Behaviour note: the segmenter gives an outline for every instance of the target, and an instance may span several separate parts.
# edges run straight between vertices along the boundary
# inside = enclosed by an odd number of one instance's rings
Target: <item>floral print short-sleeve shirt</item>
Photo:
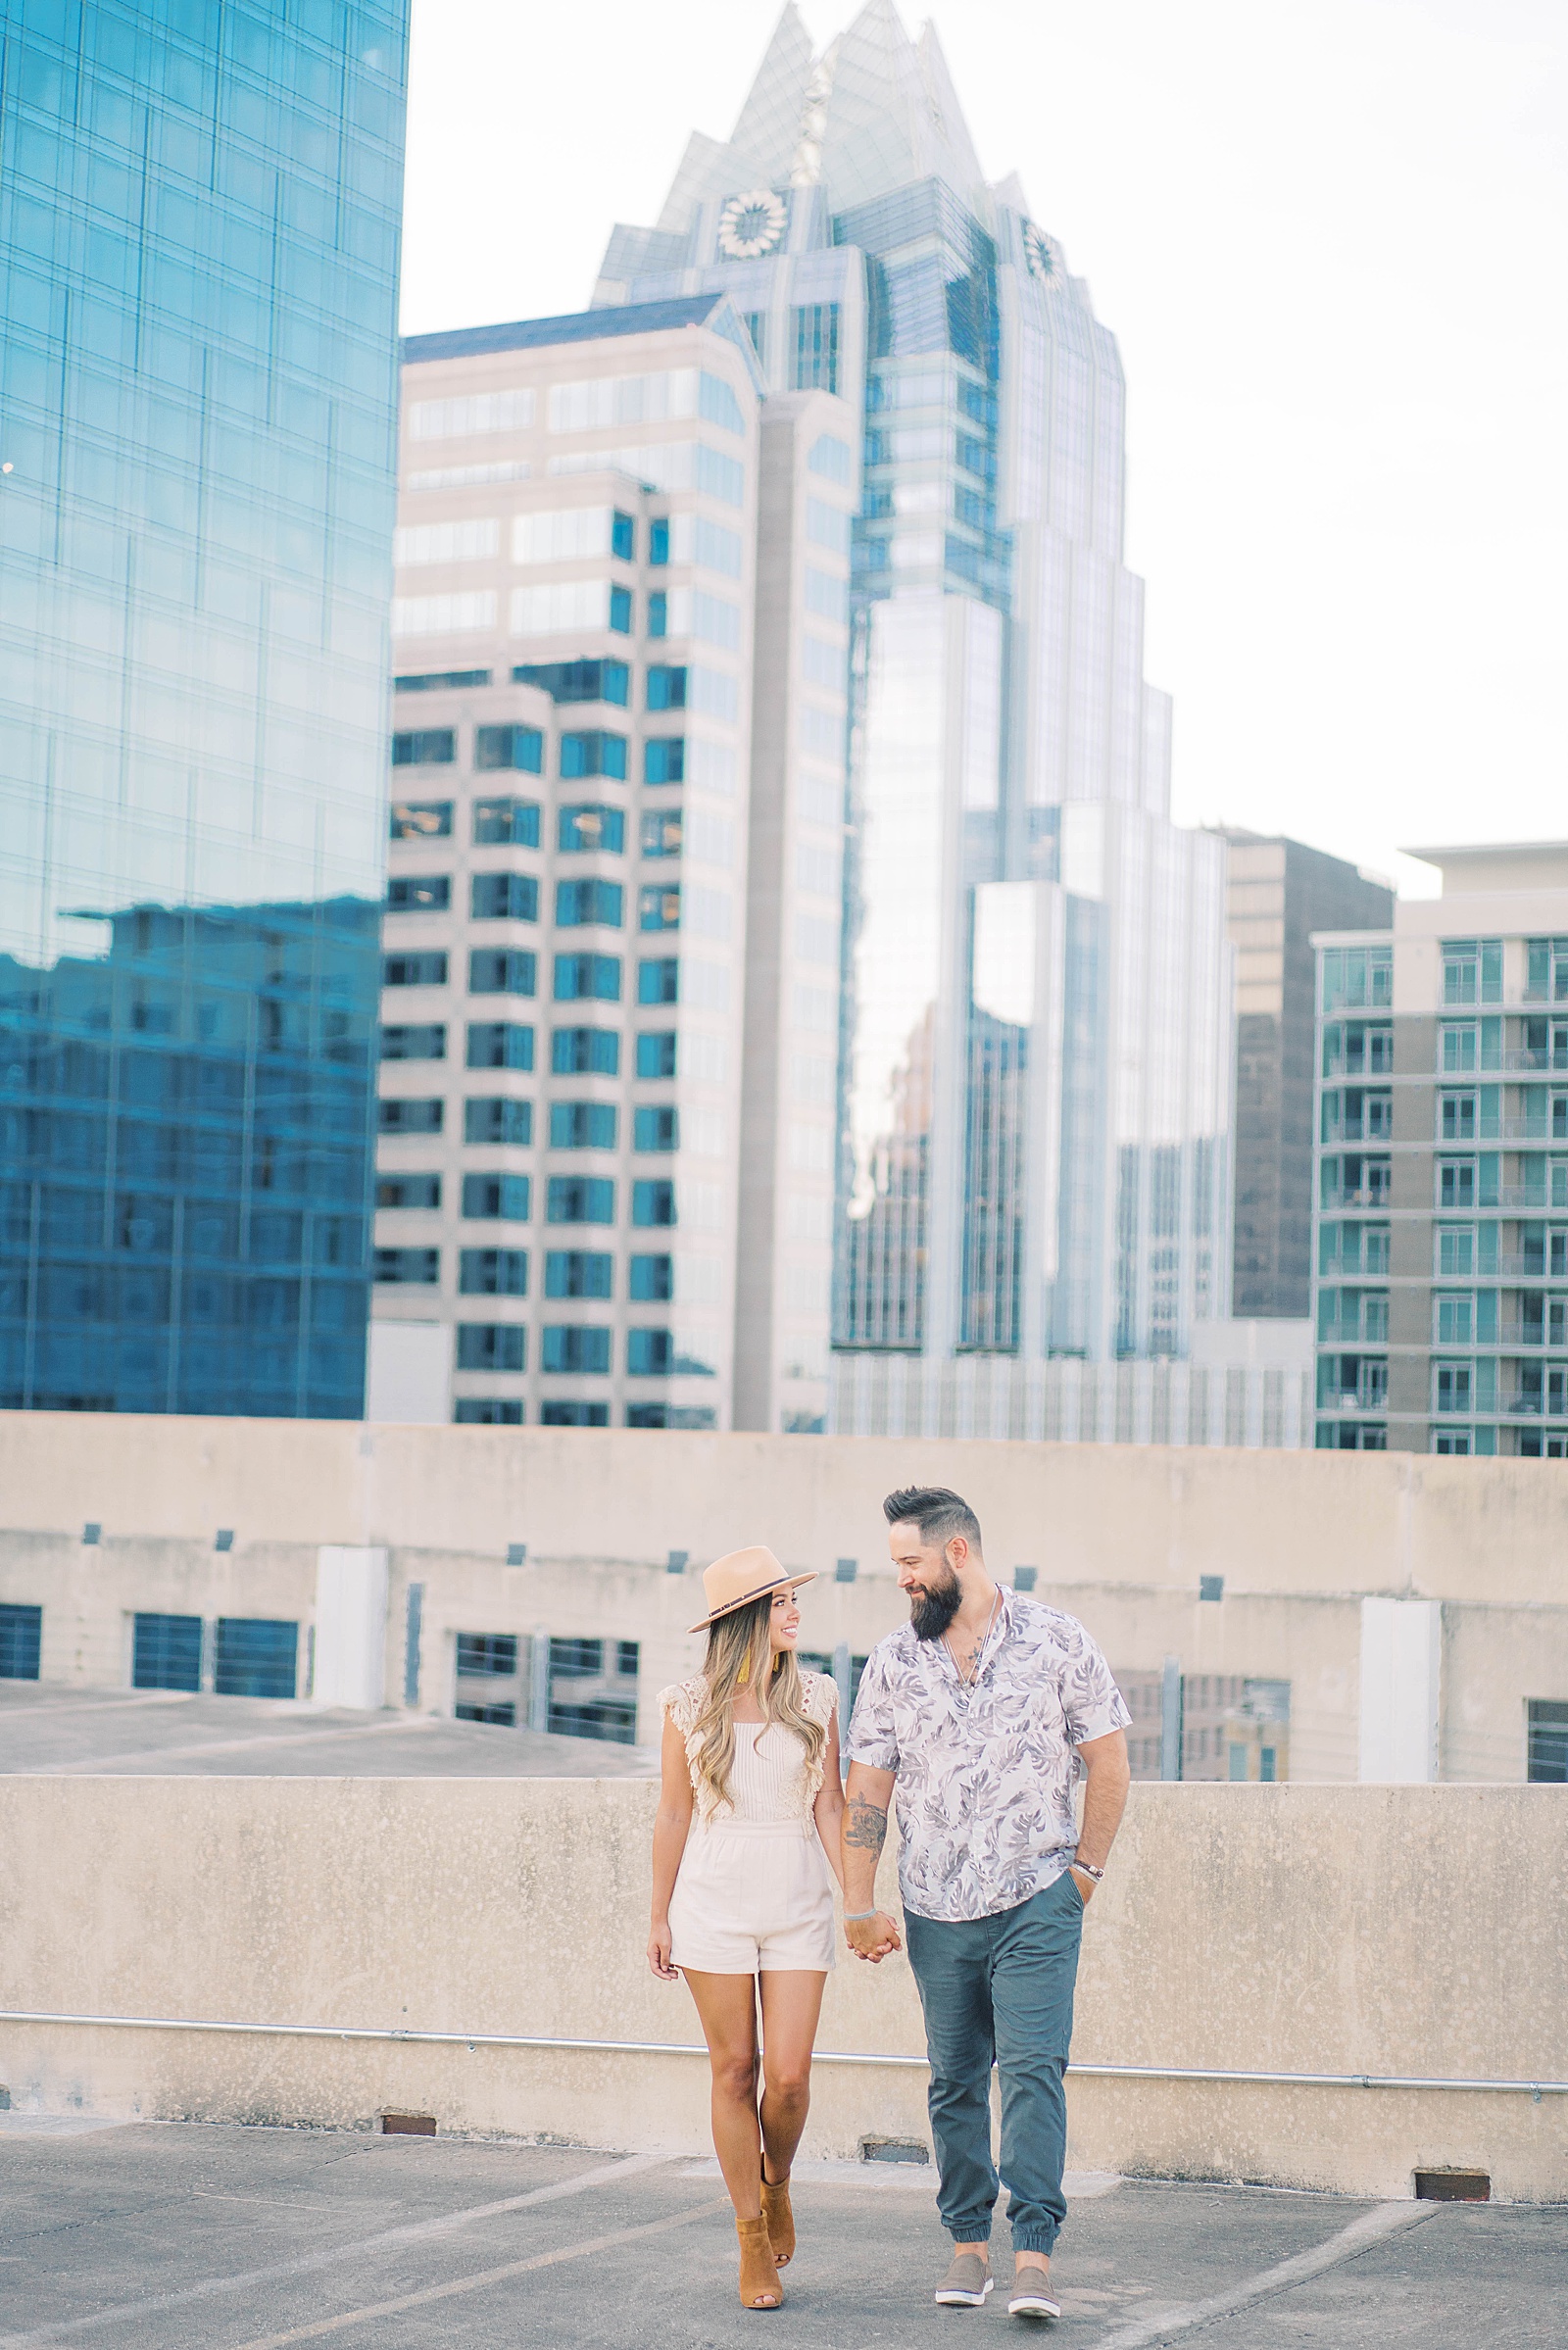
[[[1077,1746],[1127,1726],[1130,1713],[1095,1641],[1076,1618],[1004,1590],[972,1684],[961,1682],[945,1640],[920,1640],[906,1625],[877,1644],[863,1671],[848,1738],[848,1760],[897,1774],[901,1895],[906,1909],[939,1922],[978,1919],[1016,1906],[1060,1877],[1076,1845],[1073,1794]]]

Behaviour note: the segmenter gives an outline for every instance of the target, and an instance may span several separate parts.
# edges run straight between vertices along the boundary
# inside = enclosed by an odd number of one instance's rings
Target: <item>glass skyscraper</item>
[[[4,0],[0,270],[0,1407],[355,1416],[362,1409],[368,1285],[369,1121],[384,847],[386,637],[394,485],[395,316],[407,33],[407,0]]]
[[[852,405],[861,428],[861,506],[854,533],[848,693],[840,1163],[833,1340],[842,1372],[848,1357],[1146,1358],[1186,1354],[1194,1322],[1227,1313],[1231,957],[1225,935],[1224,843],[1169,820],[1169,702],[1143,679],[1143,584],[1123,564],[1124,386],[1116,346],[1014,179],[986,184],[933,31],[911,42],[890,0],[872,0],[820,57],[789,6],[728,143],[694,135],[657,225],[613,230],[595,300],[635,303],[722,288],[747,320],[773,398],[824,387]]]

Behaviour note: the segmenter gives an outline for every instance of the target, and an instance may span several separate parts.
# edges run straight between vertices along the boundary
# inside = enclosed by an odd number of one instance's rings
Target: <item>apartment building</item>
[[[1318,936],[1317,1164],[1313,1297],[1317,1341],[1318,1447],[1568,1457],[1568,844],[1417,850],[1443,873],[1441,898],[1396,905],[1392,931],[1328,933]]]
[[[385,917],[370,1417],[696,1430],[747,1426],[820,1426],[826,1403],[850,514],[858,462],[836,399],[817,392],[765,417],[754,348],[726,297],[709,296],[417,338],[406,344],[394,638],[390,878]]]

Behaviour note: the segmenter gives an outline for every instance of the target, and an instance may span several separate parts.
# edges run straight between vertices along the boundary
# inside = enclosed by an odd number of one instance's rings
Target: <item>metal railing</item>
[[[0,2023],[258,2036],[318,2038],[452,2046],[523,2048],[564,2052],[707,2057],[706,2045],[554,2035],[427,2031],[397,2028],[256,2023],[230,2020],[151,2018],[32,2011],[0,2011]],[[1240,2069],[1073,2062],[1066,2069],[1083,2077],[1300,2086],[1321,2086],[1510,2093],[1568,2094],[1568,2081],[1297,2072]],[[894,2052],[815,2050],[813,2063],[928,2070],[927,2057]]]

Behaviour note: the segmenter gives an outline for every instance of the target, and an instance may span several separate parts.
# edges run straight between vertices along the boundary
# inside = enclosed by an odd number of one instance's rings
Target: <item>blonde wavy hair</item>
[[[734,1704],[739,1689],[753,1689],[766,1726],[779,1726],[793,1733],[805,1744],[808,1768],[816,1765],[826,1741],[826,1729],[807,1713],[803,1678],[794,1652],[780,1649],[770,1669],[772,1593],[720,1617],[710,1626],[703,1671],[707,1696],[693,1733],[701,1741],[697,1766],[701,1778],[719,1803],[730,1803],[730,1776],[734,1755]]]

